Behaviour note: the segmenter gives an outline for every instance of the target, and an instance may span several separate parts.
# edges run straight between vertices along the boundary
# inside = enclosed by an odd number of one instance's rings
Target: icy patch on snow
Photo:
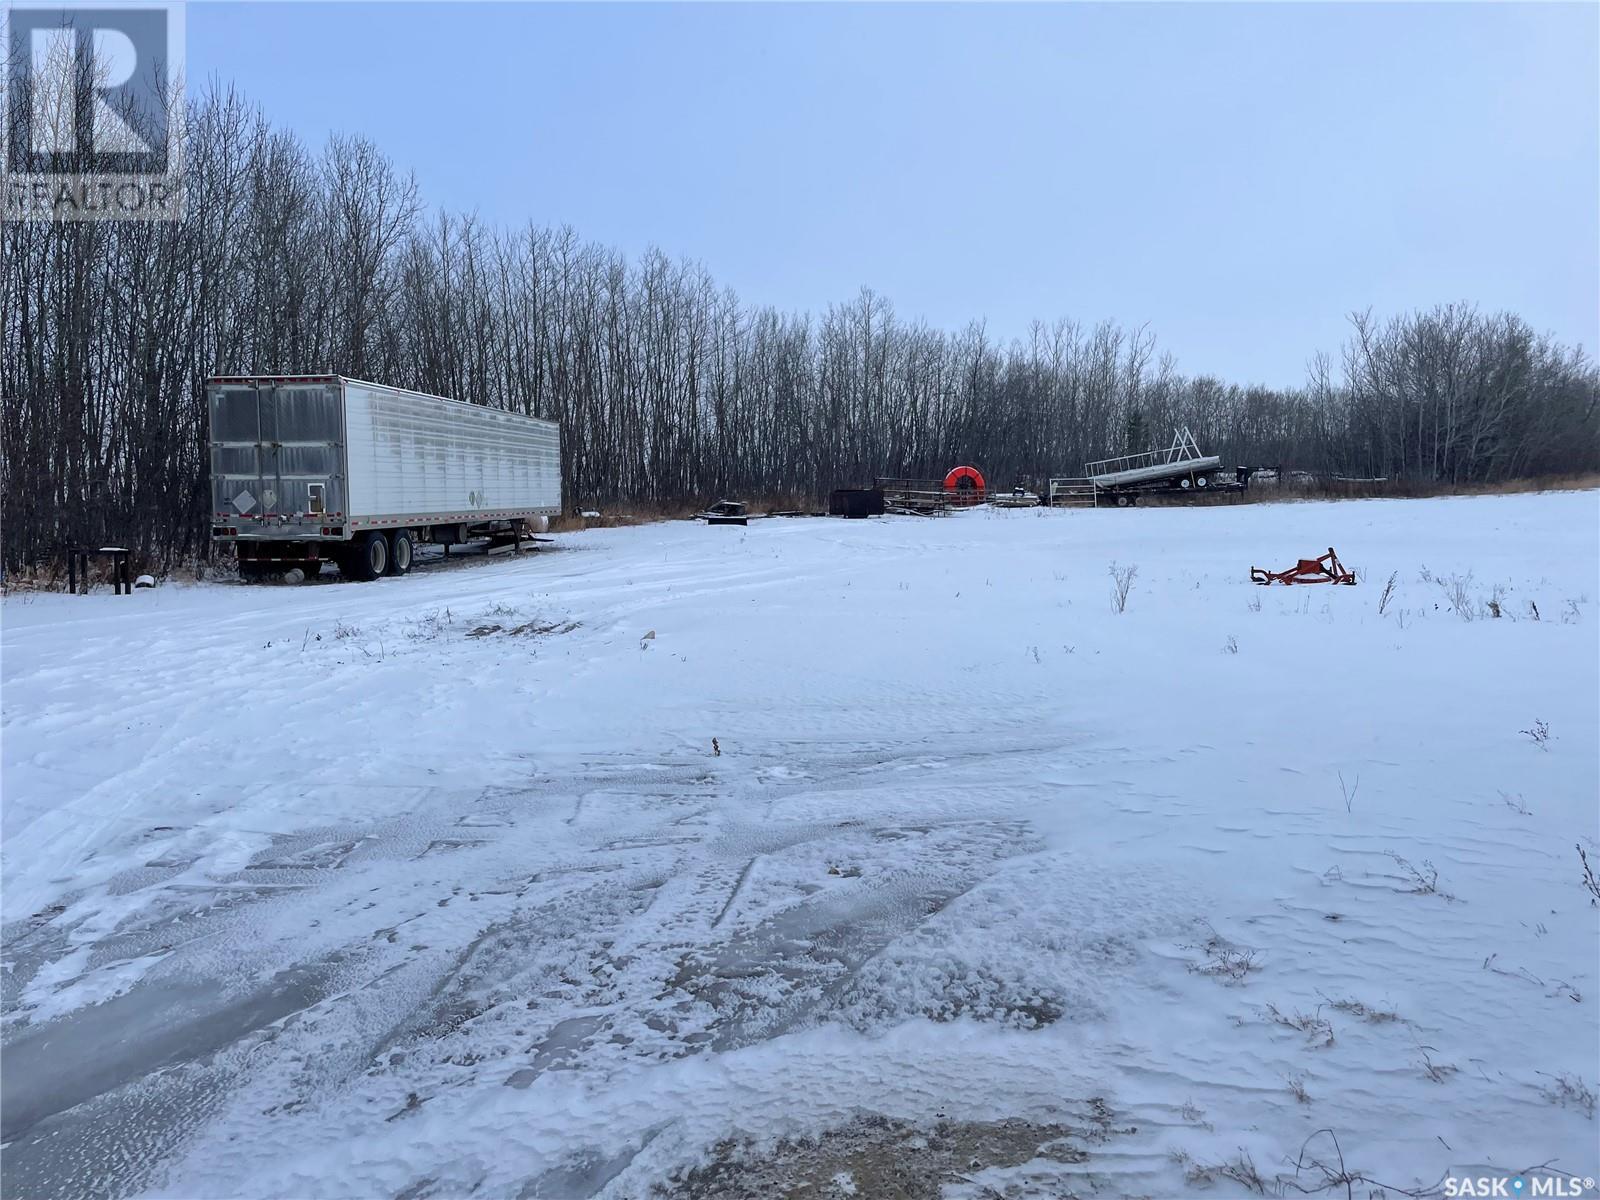
[[[1184,927],[1178,890],[1155,873],[1111,873],[1070,851],[1036,855],[1008,866],[884,948],[854,979],[839,1000],[837,1017],[866,1032],[920,1016],[944,1022],[963,1016],[1022,1029],[1035,1029],[1059,1020],[1091,1020],[1105,1016],[1139,962],[1145,941],[1170,936]]]

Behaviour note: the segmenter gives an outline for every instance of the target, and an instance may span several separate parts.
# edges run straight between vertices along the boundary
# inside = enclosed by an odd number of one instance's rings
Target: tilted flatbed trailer
[[[1219,456],[1202,454],[1189,428],[1177,429],[1170,447],[1086,463],[1083,476],[1050,479],[1048,494],[1051,505],[1111,506],[1126,507],[1137,503],[1141,496],[1162,493],[1197,495],[1245,489],[1248,485],[1248,472],[1225,470]]]
[[[364,580],[409,571],[417,542],[456,544],[485,536],[518,544],[528,530],[541,531],[561,505],[560,437],[555,422],[335,375],[279,376],[218,376],[208,380],[213,541],[236,546],[242,576],[255,579],[298,570],[314,576],[324,561],[334,561],[346,577]]]

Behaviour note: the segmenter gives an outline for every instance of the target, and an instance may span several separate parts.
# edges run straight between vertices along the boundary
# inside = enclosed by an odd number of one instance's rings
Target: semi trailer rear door
[[[342,524],[346,507],[343,471],[343,431],[338,384],[330,381],[304,382],[255,381],[248,383],[215,383],[210,386],[211,454],[213,514],[223,514],[244,533],[294,526]]]

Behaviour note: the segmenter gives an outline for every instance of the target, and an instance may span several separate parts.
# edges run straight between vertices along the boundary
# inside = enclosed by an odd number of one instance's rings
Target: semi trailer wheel
[[[413,558],[413,543],[410,533],[406,530],[394,530],[390,536],[388,573],[397,576],[403,576],[411,569]]]
[[[1203,490],[1209,487],[1210,480],[1208,476],[1200,475],[1195,478],[1195,487]]]
[[[359,581],[372,581],[383,575],[389,566],[389,542],[381,531],[372,531],[351,545],[339,562],[341,573],[348,578]]]

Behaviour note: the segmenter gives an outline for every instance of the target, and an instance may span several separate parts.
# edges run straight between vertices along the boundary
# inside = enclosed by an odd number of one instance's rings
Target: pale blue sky
[[[189,79],[227,78],[316,147],[334,130],[368,135],[418,178],[425,200],[504,224],[559,223],[634,255],[650,244],[699,262],[747,301],[816,312],[868,285],[893,301],[899,315],[953,330],[977,317],[1001,340],[1024,332],[1031,317],[1146,323],[1186,371],[1275,384],[1299,383],[1314,349],[1336,350],[1350,309],[1372,305],[1380,314],[1461,298],[1522,313],[1534,326],[1595,352],[1600,315],[1600,7],[1590,4],[839,5],[195,4],[187,12]]]

